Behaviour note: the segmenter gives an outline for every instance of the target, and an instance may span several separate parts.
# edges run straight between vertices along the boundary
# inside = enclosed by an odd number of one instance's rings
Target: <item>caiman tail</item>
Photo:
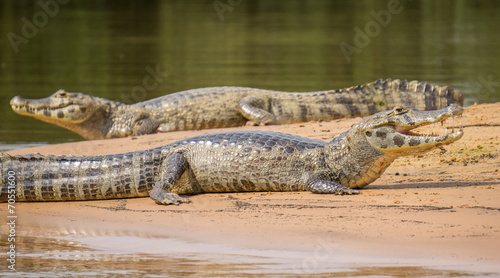
[[[398,106],[400,105],[414,108],[414,109],[426,111],[442,109],[452,104],[457,104],[463,107],[464,97],[458,90],[448,86],[440,86],[423,81],[411,81],[395,79],[396,80],[386,79],[384,80],[380,79],[372,83],[375,90],[387,91],[387,98],[393,100],[392,106]]]
[[[464,98],[459,91],[447,86],[437,86],[429,82],[385,79],[379,79],[370,83],[337,90],[302,93],[290,93],[276,92],[272,95],[269,107],[271,124],[282,124],[302,122],[366,116],[391,109],[398,106],[410,107],[422,111],[438,110],[453,104],[463,105]],[[265,103],[265,98],[261,102]]]
[[[141,197],[148,196],[155,182],[155,177],[154,173],[158,173],[161,160],[161,149],[152,149],[147,152],[143,151],[101,156],[45,156],[39,155],[11,156],[5,153],[0,153],[0,202],[7,202],[15,197],[15,201],[62,201]]]

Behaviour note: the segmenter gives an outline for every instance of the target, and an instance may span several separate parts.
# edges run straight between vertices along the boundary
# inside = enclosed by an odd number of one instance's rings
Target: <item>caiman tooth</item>
[[[433,123],[432,126],[432,136],[436,136],[439,132],[439,125],[438,127],[437,123]]]

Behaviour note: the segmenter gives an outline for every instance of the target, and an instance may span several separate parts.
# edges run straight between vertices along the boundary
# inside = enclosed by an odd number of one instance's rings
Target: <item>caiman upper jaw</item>
[[[416,114],[414,119],[409,122],[397,122],[393,123],[396,131],[400,133],[406,134],[411,133],[411,130],[419,127],[435,123],[443,122],[450,117],[454,117],[462,114],[464,110],[461,106],[456,104],[453,104],[445,108],[438,110],[421,112],[416,110],[410,111]]]
[[[56,111],[58,110],[72,105],[64,103],[60,105],[55,106],[51,106],[41,102],[41,101],[38,102],[27,100],[18,96],[17,96],[12,99],[10,103],[13,110],[18,114],[32,116],[36,118],[42,117],[46,117],[63,118],[64,116],[63,111]]]
[[[66,107],[70,105],[72,105],[68,103],[59,103],[61,104],[54,106],[50,106],[52,105],[44,103],[41,101],[34,101],[26,99],[23,98],[19,96],[15,96],[10,102],[12,109],[16,111],[21,110],[25,110],[30,113],[33,114],[38,110],[53,110]]]

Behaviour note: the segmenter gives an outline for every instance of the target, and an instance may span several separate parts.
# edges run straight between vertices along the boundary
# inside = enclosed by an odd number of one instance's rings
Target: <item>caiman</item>
[[[413,129],[433,123],[443,122],[447,118],[461,114],[463,110],[461,106],[454,104],[443,109],[423,112],[402,106],[364,118],[345,132],[328,142],[275,132],[253,131],[218,132],[192,137],[162,146],[145,150],[120,154],[96,156],[43,156],[39,155],[15,156],[0,152],[0,201],[60,201],[123,198],[150,196],[156,203],[164,205],[190,202],[180,195],[211,192],[300,191],[307,190],[314,193],[337,194],[352,194],[359,193],[357,189],[365,186],[376,180],[395,159],[401,156],[420,154],[456,141],[464,135],[462,130],[443,135],[426,135],[414,133]]]
[[[33,117],[40,120],[61,126],[79,134],[87,139],[97,139],[121,137],[172,131],[240,126],[246,124],[285,124],[318,120],[331,120],[341,118],[366,116],[401,105],[412,107],[419,110],[434,110],[443,108],[453,103],[463,105],[463,96],[456,90],[447,86],[439,86],[424,82],[400,80],[381,79],[374,82],[344,89],[325,91],[294,93],[239,87],[218,87],[195,89],[179,92],[131,105],[79,93],[71,93],[61,90],[46,98],[40,99],[24,99],[18,96],[14,97],[10,103],[16,113]]]

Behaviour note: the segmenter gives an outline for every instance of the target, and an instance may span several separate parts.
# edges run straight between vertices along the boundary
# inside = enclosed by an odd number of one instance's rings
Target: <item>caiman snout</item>
[[[11,99],[10,104],[12,106],[21,106],[27,103],[26,100],[19,96],[16,96]]]
[[[447,107],[446,108],[448,112],[451,116],[458,115],[462,113],[463,113],[464,110],[463,107],[457,104],[452,104]]]

